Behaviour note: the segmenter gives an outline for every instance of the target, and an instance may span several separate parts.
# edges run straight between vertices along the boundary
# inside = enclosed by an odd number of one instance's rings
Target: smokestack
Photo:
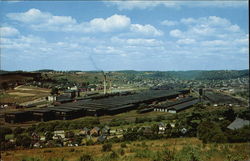
[[[110,93],[112,93],[112,82],[110,78],[110,88],[109,86],[110,90]]]
[[[106,77],[105,73],[103,73],[104,77],[104,94],[106,94],[107,87],[106,82]]]

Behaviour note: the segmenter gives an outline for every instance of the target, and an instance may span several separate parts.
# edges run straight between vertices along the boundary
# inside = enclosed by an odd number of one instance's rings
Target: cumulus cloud
[[[11,27],[0,27],[0,36],[2,37],[6,37],[19,35],[19,31],[15,28]]]
[[[178,29],[173,29],[175,30],[172,30],[168,33],[173,37],[179,38],[183,37],[183,35],[182,31],[181,31]]]
[[[147,24],[148,25],[133,24],[130,26],[130,30],[135,33],[138,33],[146,35],[161,36],[163,35],[163,32],[159,30],[157,30],[154,26]]]
[[[176,42],[179,44],[192,44],[196,42],[196,40],[194,39],[180,39]]]
[[[162,25],[169,26],[174,26],[178,24],[178,22],[176,21],[165,20],[161,22]]]
[[[99,31],[106,32],[112,31],[118,29],[118,30],[121,29],[127,28],[129,27],[131,22],[129,17],[122,15],[118,15],[116,14],[112,16],[107,18],[107,19],[100,18],[96,18],[92,20],[91,20],[89,24],[91,29],[95,31]]]
[[[75,19],[70,16],[55,16],[51,14],[46,12],[41,12],[40,10],[32,8],[26,12],[20,13],[10,13],[6,16],[12,20],[15,20],[23,23],[35,30],[45,31],[70,32],[90,33],[103,32],[107,32],[128,31],[132,31],[130,32],[150,36],[159,36],[163,35],[163,32],[157,29],[153,26],[149,24],[141,25],[143,24],[132,24],[130,18],[125,15],[121,15],[115,14],[109,17],[105,18],[95,18],[87,22],[79,22]]]
[[[243,33],[240,28],[237,24],[232,24],[228,19],[216,16],[210,16],[206,17],[202,17],[195,19],[191,17],[189,18],[182,18],[179,22],[187,28],[186,30],[175,29],[170,31],[169,35],[176,38],[185,38],[190,39],[190,38],[202,40],[203,39],[211,38],[216,39],[220,38],[221,39],[228,39],[229,36],[234,37],[233,39],[239,35],[243,34]]]

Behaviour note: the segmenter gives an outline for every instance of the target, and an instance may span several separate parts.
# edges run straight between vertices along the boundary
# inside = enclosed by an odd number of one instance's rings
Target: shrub
[[[93,157],[91,155],[87,154],[83,154],[79,159],[78,161],[94,161]]]
[[[127,148],[127,147],[126,143],[121,143],[120,147],[123,148]]]
[[[111,143],[105,143],[104,145],[103,143],[102,150],[102,151],[106,152],[111,151],[112,145]]]
[[[13,133],[12,132],[12,130],[10,128],[6,127],[0,127],[0,141],[4,141],[5,139],[5,135]]]
[[[125,153],[124,149],[120,148],[119,150],[118,148],[118,152],[122,157]]]
[[[227,140],[226,136],[224,134],[221,129],[216,123],[208,121],[204,121],[206,122],[203,122],[198,126],[197,133],[198,138],[202,140],[204,144],[205,143],[214,142],[220,143],[228,141]]]
[[[16,139],[16,145],[18,146],[22,146],[26,148],[30,147],[32,141],[30,137],[26,135],[18,135]]]
[[[91,139],[87,140],[86,143],[87,147],[89,145],[93,145],[94,143],[95,142]]]

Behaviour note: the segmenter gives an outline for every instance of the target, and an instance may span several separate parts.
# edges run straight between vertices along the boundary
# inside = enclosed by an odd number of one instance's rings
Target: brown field
[[[30,101],[50,95],[50,89],[41,88],[30,86],[19,86],[12,90],[8,90],[5,92],[0,94],[0,103],[23,103],[29,101]]]
[[[127,144],[127,148],[124,148],[125,154],[124,156],[119,156],[119,160],[126,160],[126,157],[130,157],[130,160],[136,161],[140,160],[141,161],[150,161],[150,158],[139,158],[135,156],[136,150],[142,150],[146,149],[146,150],[155,152],[156,151],[161,151],[165,149],[171,150],[176,152],[180,150],[185,146],[190,145],[195,146],[201,149],[205,152],[206,151],[214,155],[209,158],[205,160],[210,161],[216,161],[227,160],[227,155],[232,154],[238,154],[242,156],[246,160],[250,158],[250,152],[247,150],[250,148],[250,144],[248,143],[221,144],[202,144],[202,142],[196,138],[179,138],[177,139],[164,139],[160,140],[140,141],[135,141]],[[102,145],[94,145],[90,146],[70,147],[54,148],[32,149],[24,150],[6,151],[2,153],[3,161],[16,161],[20,160],[25,157],[31,157],[40,158],[44,160],[48,160],[51,158],[63,158],[68,161],[76,161],[83,154],[89,154],[96,159],[101,158],[109,152],[102,152]],[[112,147],[112,151],[118,151],[121,143],[115,143]],[[206,155],[204,152],[200,155]]]

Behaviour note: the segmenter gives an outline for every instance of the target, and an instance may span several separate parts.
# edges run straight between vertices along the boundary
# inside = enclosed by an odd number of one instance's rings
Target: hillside
[[[34,149],[12,151],[8,151],[4,152],[2,156],[5,161],[17,160],[36,160],[40,159],[40,161],[54,160],[75,161],[79,160],[82,156],[82,160],[88,158],[88,161],[113,161],[117,160],[126,161],[150,161],[155,160],[159,161],[174,160],[183,161],[198,160],[208,161],[235,160],[246,160],[250,158],[250,153],[246,150],[249,149],[249,144],[245,143],[223,144],[213,145],[215,144],[204,144],[199,140],[195,138],[179,138],[177,139],[166,139],[147,141],[136,141],[125,143],[116,143],[111,146],[112,151],[108,151],[106,152],[102,150],[102,144],[92,145],[88,146],[74,147],[52,148]],[[237,150],[241,148],[241,151]]]

